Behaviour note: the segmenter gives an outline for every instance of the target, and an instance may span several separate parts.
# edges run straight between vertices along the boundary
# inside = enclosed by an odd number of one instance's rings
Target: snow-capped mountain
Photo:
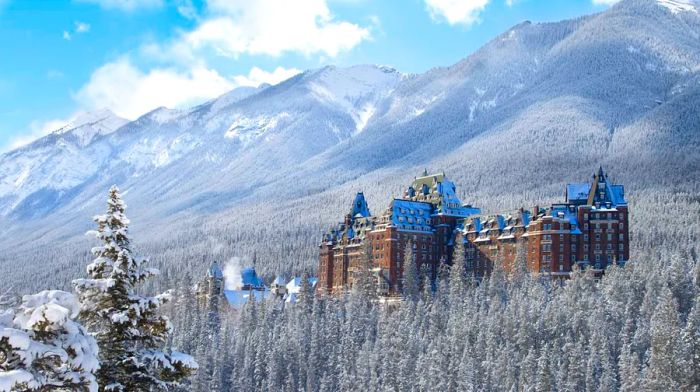
[[[114,182],[121,187],[143,231],[158,237],[151,224],[178,219],[181,226],[218,224],[252,231],[281,245],[299,226],[319,228],[330,222],[347,203],[347,192],[376,188],[376,193],[366,192],[371,205],[386,205],[382,195],[397,193],[413,172],[424,168],[445,169],[467,195],[464,199],[486,207],[506,208],[505,193],[554,196],[564,182],[585,175],[603,163],[631,188],[671,184],[691,187],[700,170],[698,155],[700,120],[700,16],[697,3],[689,0],[623,0],[605,12],[558,23],[520,23],[457,64],[410,76],[387,67],[367,65],[346,68],[330,67],[307,71],[277,85],[237,89],[205,104],[186,110],[157,109],[128,124],[105,111],[86,117],[25,147],[0,156],[0,249],[30,254],[30,245],[57,236],[72,238],[89,226],[89,216],[101,210],[106,190]]]

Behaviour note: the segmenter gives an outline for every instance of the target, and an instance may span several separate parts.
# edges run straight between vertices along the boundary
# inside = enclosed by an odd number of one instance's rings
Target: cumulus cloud
[[[593,4],[598,5],[611,5],[616,3],[620,0],[592,0]]]
[[[275,84],[300,72],[297,68],[287,69],[279,67],[269,72],[254,66],[247,75],[239,75],[228,78],[202,64],[195,65],[185,70],[177,70],[173,68],[155,68],[144,72],[131,62],[129,58],[124,57],[103,65],[92,74],[89,80],[74,96],[83,109],[90,110],[106,107],[118,115],[130,119],[134,119],[147,112],[162,106],[174,108],[191,106],[223,94],[239,86],[256,86],[262,83]]]
[[[345,21],[336,20],[325,0],[290,1],[286,0],[211,0],[208,7],[210,16],[193,30],[184,35],[181,43],[193,50],[211,48],[221,55],[233,57],[245,54],[278,56],[289,51],[308,55],[319,53],[333,58],[339,53],[353,48],[364,40],[370,39],[370,29]]]
[[[155,68],[145,72],[134,66],[128,58],[124,57],[100,67],[92,74],[87,84],[80,89],[75,96],[80,105],[89,110],[105,107],[109,108],[116,114],[126,118],[133,119],[149,111],[162,106],[173,108],[187,106],[222,94],[233,88],[234,84],[216,71],[201,65],[196,65],[185,71],[181,71],[170,68]]]
[[[431,17],[436,21],[440,21],[445,20],[451,25],[461,24],[466,25],[470,25],[479,21],[479,16],[490,0],[424,0]]]
[[[91,3],[96,4],[103,8],[108,9],[119,9],[125,11],[132,11],[136,9],[143,8],[154,8],[159,7],[163,5],[163,0],[79,0],[86,3]]]
[[[253,67],[250,71],[248,75],[240,75],[233,78],[234,82],[239,86],[251,86],[256,87],[264,83],[267,83],[272,85],[277,84],[301,72],[301,70],[294,68],[287,69],[279,66],[271,72],[265,71],[257,67]]]

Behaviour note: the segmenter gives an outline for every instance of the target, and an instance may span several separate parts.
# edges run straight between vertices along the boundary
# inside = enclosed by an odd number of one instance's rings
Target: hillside
[[[27,276],[38,274],[63,286],[82,266],[91,243],[81,235],[91,226],[90,217],[101,210],[109,184],[117,183],[125,193],[139,249],[175,275],[187,270],[198,275],[211,258],[250,257],[256,252],[262,273],[314,267],[318,236],[345,211],[355,190],[364,189],[372,212],[379,212],[422,168],[443,169],[456,182],[463,201],[491,210],[514,208],[524,203],[561,199],[564,183],[585,179],[601,164],[628,189],[633,211],[672,204],[675,218],[697,206],[700,190],[696,179],[700,174],[700,20],[697,4],[684,0],[626,0],[599,14],[556,23],[520,23],[457,64],[410,76],[390,68],[368,65],[346,68],[328,67],[307,71],[275,86],[238,89],[208,103],[186,110],[157,109],[130,123],[103,111],[0,157],[0,271],[12,283],[25,281]],[[660,231],[671,231],[672,219],[655,221]],[[649,225],[652,218],[640,212],[637,225]],[[64,244],[60,249],[43,247],[57,240]]]

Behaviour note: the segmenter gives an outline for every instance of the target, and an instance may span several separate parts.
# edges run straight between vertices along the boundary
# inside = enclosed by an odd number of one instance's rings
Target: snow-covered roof
[[[270,296],[270,291],[267,289],[264,290],[224,290],[224,294],[228,302],[231,306],[238,307],[242,306],[251,299],[251,295],[253,300],[260,301]]]
[[[567,202],[575,204],[583,203],[584,205],[587,200],[590,190],[591,184],[587,183],[575,183],[573,184],[567,184],[566,193],[567,198]]]
[[[208,272],[208,276],[211,277],[218,279],[223,279],[223,274],[218,263],[214,261],[209,268]]]
[[[351,212],[351,217],[367,217],[371,216],[367,203],[362,192],[358,192],[356,195]]]
[[[301,288],[302,278],[300,277],[294,277],[287,283],[286,287],[289,293],[299,293]],[[314,288],[318,282],[318,278],[314,277],[310,277],[309,276],[308,281],[311,287]]]
[[[256,272],[254,268],[250,267],[247,267],[241,270],[241,277],[243,285],[248,285],[256,287],[260,287],[264,285],[263,281],[258,277]]]
[[[453,216],[462,218],[479,213],[480,210],[472,207],[463,205],[456,193],[456,188],[455,184],[447,179],[444,173],[435,174],[429,175],[426,170],[423,176],[415,178],[412,184],[406,191],[405,198],[410,200],[431,203],[435,209],[432,213],[437,214]]]
[[[592,183],[583,183],[567,184],[566,193],[567,203],[578,205],[582,205],[597,203],[603,204],[610,203],[612,207],[620,205],[626,205],[627,203],[624,197],[624,186],[610,183],[607,176],[601,167],[597,173],[593,177]],[[588,200],[591,195],[593,191],[593,203]],[[604,187],[601,192],[600,186]]]
[[[394,199],[391,209],[391,223],[404,230],[428,231],[432,231],[431,222],[431,216],[433,212],[433,205],[429,203],[402,199]]]

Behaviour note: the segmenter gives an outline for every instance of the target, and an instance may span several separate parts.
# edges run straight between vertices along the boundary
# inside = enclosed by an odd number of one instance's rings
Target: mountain
[[[80,234],[90,227],[89,217],[102,209],[107,188],[115,182],[124,190],[143,249],[159,255],[158,263],[174,258],[172,269],[198,271],[207,263],[201,259],[256,255],[263,273],[313,267],[318,235],[344,212],[355,190],[363,189],[375,214],[422,168],[443,169],[458,184],[462,199],[488,210],[515,208],[532,201],[560,200],[564,182],[584,179],[601,164],[631,191],[630,199],[644,205],[657,205],[661,194],[699,195],[696,179],[700,173],[700,112],[700,17],[697,3],[689,0],[624,0],[604,12],[558,23],[521,22],[457,64],[410,76],[387,67],[367,65],[346,68],[330,67],[307,71],[277,85],[237,89],[205,104],[186,110],[157,109],[128,124],[103,113],[59,130],[21,149],[0,156],[0,256],[0,271],[17,280],[50,259],[60,275],[74,270],[68,259],[79,249],[90,249]],[[68,245],[62,250],[38,251],[36,246],[58,240]],[[27,260],[21,272],[13,268],[12,260]]]

